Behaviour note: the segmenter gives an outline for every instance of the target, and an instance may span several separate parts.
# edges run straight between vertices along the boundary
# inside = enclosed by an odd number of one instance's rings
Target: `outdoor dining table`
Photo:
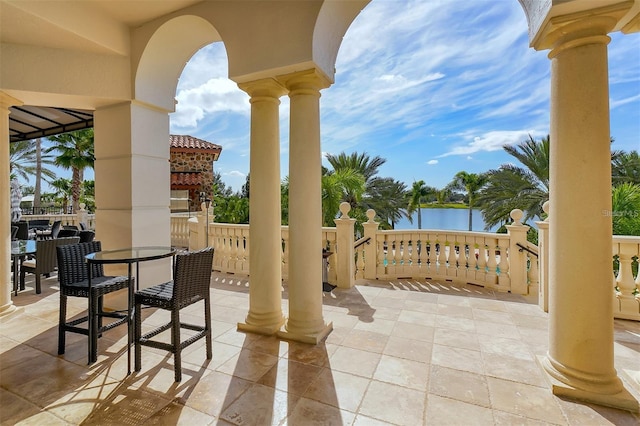
[[[85,257],[88,265],[88,285],[91,286],[92,274],[91,264],[127,264],[129,284],[127,308],[128,337],[127,344],[127,360],[128,366],[127,375],[131,374],[131,346],[133,338],[134,298],[135,291],[139,289],[139,262],[156,260],[171,257],[176,254],[176,249],[171,247],[163,246],[144,246],[142,247],[136,247],[111,250],[105,250],[89,254]],[[135,276],[135,287],[132,280],[133,277],[132,270],[133,263],[136,265]]]
[[[11,242],[11,257],[12,261],[13,283],[13,287],[16,297],[18,293],[18,285],[19,265],[21,261],[25,256],[35,254],[36,252],[36,240],[16,240]]]

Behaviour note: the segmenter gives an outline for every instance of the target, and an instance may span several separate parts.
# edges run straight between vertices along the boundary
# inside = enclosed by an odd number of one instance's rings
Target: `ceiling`
[[[39,138],[82,129],[93,127],[93,111],[87,110],[52,107],[20,106],[10,107],[9,124],[9,132],[10,142],[15,142]]]

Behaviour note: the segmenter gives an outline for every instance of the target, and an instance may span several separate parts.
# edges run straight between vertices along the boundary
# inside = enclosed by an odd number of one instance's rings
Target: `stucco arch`
[[[133,98],[140,101],[171,111],[175,109],[175,96],[178,80],[186,63],[199,49],[220,39],[218,33],[211,23],[205,19],[192,15],[182,15],[168,20],[156,28],[149,37],[146,43],[137,63],[132,65],[135,69],[133,77]]]

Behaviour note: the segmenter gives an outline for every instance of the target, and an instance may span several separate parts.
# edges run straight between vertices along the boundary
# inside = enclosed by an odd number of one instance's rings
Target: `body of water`
[[[422,222],[422,229],[434,229],[468,231],[468,209],[463,209],[445,208],[437,209],[421,208]],[[395,225],[395,229],[418,229],[418,224],[417,211],[412,215],[413,223],[404,217]],[[485,232],[485,225],[480,210],[473,209],[473,231]],[[495,232],[499,226],[494,226],[487,231],[490,232]]]

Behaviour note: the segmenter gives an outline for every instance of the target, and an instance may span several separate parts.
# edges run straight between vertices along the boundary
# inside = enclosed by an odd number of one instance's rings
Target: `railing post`
[[[336,241],[337,271],[337,285],[341,288],[350,288],[354,286],[355,282],[354,231],[355,219],[350,218],[348,214],[351,208],[349,203],[345,202],[340,204],[340,210],[341,214],[340,218],[334,220],[336,224],[337,242]]]
[[[364,238],[370,238],[364,249],[364,279],[376,279],[377,269],[378,250],[377,245],[377,234],[379,223],[374,221],[375,213],[374,209],[368,209],[366,213],[368,220],[367,222],[363,224],[364,232]]]
[[[85,208],[85,203],[79,203],[79,208],[76,214],[76,218],[78,227],[80,228],[80,224],[82,223],[89,227],[88,216],[88,214]]]
[[[549,216],[548,216],[550,208],[549,201],[546,201],[543,205],[543,211],[547,214],[547,218],[543,221],[536,222],[539,230],[538,237],[538,245],[539,279],[538,305],[545,312],[549,312]]]
[[[523,215],[522,209],[515,209],[510,212],[510,215],[513,220],[513,224],[506,226],[509,236],[509,260],[510,288],[511,292],[517,294],[528,294],[527,271],[527,257],[525,252],[517,245],[519,244],[526,247],[527,241],[527,233],[529,226],[523,225],[521,222]]]

